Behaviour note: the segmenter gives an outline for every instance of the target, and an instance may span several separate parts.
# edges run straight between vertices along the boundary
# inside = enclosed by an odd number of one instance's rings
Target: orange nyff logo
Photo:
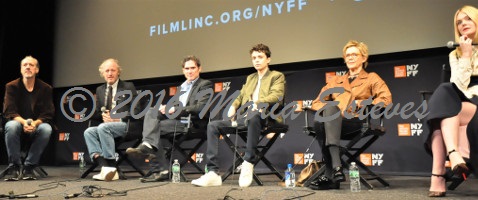
[[[411,136],[411,132],[410,125],[409,123],[405,123],[401,124],[397,124],[398,132],[398,136]]]
[[[80,160],[78,159],[82,156],[84,156],[84,152],[73,152],[73,160]]]
[[[223,82],[217,82],[219,83],[215,83],[214,86],[214,92],[217,92],[215,93],[220,92],[223,90]]]
[[[407,69],[405,65],[401,66],[395,66],[394,69],[394,77],[397,78],[406,78],[407,76]]]
[[[68,141],[69,139],[69,134],[71,133],[67,133],[61,132],[60,134],[59,132],[58,141]]]
[[[169,89],[169,94],[170,96],[174,96],[175,95],[177,91],[177,87],[173,86],[172,85]]]
[[[294,164],[304,164],[304,159],[305,161],[304,157],[304,153],[294,153]]]
[[[204,155],[204,153],[194,153],[191,157],[191,159],[195,161],[197,163],[202,163]]]
[[[328,83],[332,78],[336,76],[337,73],[335,72],[326,72],[325,75],[325,82]]]
[[[370,153],[364,153],[360,154],[360,160],[364,165],[368,166],[372,166],[372,154]]]

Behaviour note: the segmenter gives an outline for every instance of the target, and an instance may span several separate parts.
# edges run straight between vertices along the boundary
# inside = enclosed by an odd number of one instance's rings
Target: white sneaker
[[[96,180],[107,181],[118,180],[119,178],[117,171],[118,170],[114,167],[102,167],[100,173],[96,175],[95,174],[92,178]]]
[[[191,184],[198,186],[204,187],[215,186],[221,186],[222,184],[222,180],[221,176],[217,175],[214,171],[211,171],[203,175],[199,178],[192,181]]]
[[[241,171],[239,179],[239,186],[242,187],[247,187],[251,185],[253,177],[253,170],[254,166],[253,164],[246,161],[244,161],[241,166]]]

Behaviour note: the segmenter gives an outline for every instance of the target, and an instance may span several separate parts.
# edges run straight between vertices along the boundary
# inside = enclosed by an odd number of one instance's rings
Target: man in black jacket
[[[21,71],[22,77],[10,82],[6,84],[3,112],[8,121],[5,126],[5,139],[8,155],[7,181],[15,181],[21,179],[31,180],[36,179],[33,170],[38,164],[41,156],[49,141],[50,136],[52,132],[52,127],[49,123],[52,121],[54,114],[54,107],[52,98],[52,87],[36,77],[39,72],[39,67],[38,60],[31,56],[27,56],[21,62]],[[21,135],[27,136],[32,142],[26,157],[24,163],[21,163],[20,152],[21,148],[20,139]],[[23,173],[20,173],[20,166],[24,164]]]
[[[200,60],[194,56],[188,56],[182,60],[182,67],[186,80],[178,88],[179,101],[182,105],[175,105],[167,110],[165,105],[160,105],[159,109],[154,107],[148,110],[144,118],[143,131],[143,142],[137,148],[128,148],[125,153],[132,154],[149,156],[149,158],[155,160],[153,168],[156,173],[148,177],[140,179],[142,182],[161,181],[167,180],[169,176],[168,164],[160,139],[160,135],[174,132],[174,130],[181,130],[188,125],[181,122],[181,117],[186,117],[191,114],[192,123],[195,128],[202,129],[206,129],[209,118],[208,113],[201,118],[199,114],[206,104],[210,96],[210,93],[200,96],[196,96],[200,92],[209,89],[212,91],[212,82],[200,78],[201,66]],[[179,112],[176,118],[168,119],[167,114],[175,116],[175,112]]]
[[[99,68],[100,76],[104,78],[106,83],[99,86],[96,90],[96,109],[92,119],[102,122],[98,126],[90,127],[84,131],[84,135],[85,141],[87,145],[90,157],[95,162],[102,166],[100,174],[94,175],[92,179],[109,181],[119,179],[115,166],[116,162],[115,153],[115,138],[125,137],[128,130],[135,130],[136,123],[132,122],[128,124],[128,120],[133,120],[128,113],[124,118],[116,118],[114,115],[130,111],[131,105],[131,101],[116,110],[115,106],[128,99],[128,95],[132,95],[132,99],[136,99],[137,92],[133,83],[123,81],[119,79],[121,72],[121,68],[116,59],[111,58],[104,61]],[[114,98],[118,92],[126,92],[126,95],[119,95]],[[139,113],[140,106],[134,108],[135,113]]]

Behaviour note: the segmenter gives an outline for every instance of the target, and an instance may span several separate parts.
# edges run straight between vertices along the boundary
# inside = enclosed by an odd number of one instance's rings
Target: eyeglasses
[[[362,54],[352,53],[351,54],[347,54],[346,53],[345,58],[353,57],[351,58],[356,58],[360,55]]]

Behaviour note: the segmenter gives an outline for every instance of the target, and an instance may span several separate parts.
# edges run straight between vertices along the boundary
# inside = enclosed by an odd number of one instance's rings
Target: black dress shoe
[[[164,170],[158,173],[154,173],[151,175],[147,177],[140,178],[140,180],[142,183],[153,182],[160,182],[164,181],[169,180],[169,172],[168,170]]]
[[[343,168],[341,167],[336,167],[335,169],[334,167],[333,178],[333,182],[344,182],[346,180],[345,177],[345,176],[343,172]]]
[[[134,155],[138,155],[151,156],[155,154],[156,152],[153,148],[149,148],[149,147],[143,144],[141,144],[137,146],[139,147],[133,148],[127,148],[126,153],[129,154]]]
[[[309,186],[309,188],[313,189],[314,190],[323,190],[336,189],[340,189],[340,182],[334,182],[328,178],[324,175],[320,175],[316,180],[311,182]]]

